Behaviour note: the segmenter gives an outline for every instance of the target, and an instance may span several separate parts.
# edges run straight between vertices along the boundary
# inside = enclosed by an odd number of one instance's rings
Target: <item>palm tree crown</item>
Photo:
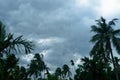
[[[114,31],[113,26],[115,26],[115,21],[118,19],[113,19],[113,20],[107,23],[106,24],[106,20],[105,19],[101,17],[101,19],[100,20],[96,20],[97,24],[98,25],[93,25],[91,28],[93,29],[91,31],[95,33],[95,34],[90,41],[95,43],[95,44],[92,50],[91,55],[97,53],[97,51],[103,48],[104,52],[106,49],[106,51],[110,51],[109,47],[110,48],[111,47],[111,43],[113,43],[114,46],[119,54],[120,54],[120,35],[119,37],[120,33],[120,29],[115,30]]]
[[[115,70],[116,65],[115,64],[114,58],[112,50],[112,45],[113,45],[118,53],[119,55],[120,53],[120,29],[115,30],[114,28],[113,30],[113,26],[115,26],[115,22],[119,19],[116,19],[116,18],[112,20],[107,23],[105,19],[102,17],[98,20],[96,20],[97,24],[90,27],[93,29],[91,31],[95,33],[95,34],[90,41],[95,43],[95,46],[94,44],[93,48],[90,53],[91,56],[98,56],[96,55],[103,56],[105,60],[106,59],[107,59],[109,58],[110,60],[110,54],[111,56],[111,57],[113,64]]]

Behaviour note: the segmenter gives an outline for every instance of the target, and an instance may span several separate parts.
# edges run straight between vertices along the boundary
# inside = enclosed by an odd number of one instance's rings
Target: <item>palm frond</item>
[[[32,49],[33,51],[33,43],[24,39],[22,39],[22,36],[20,36],[14,39],[13,40],[12,42],[11,40],[10,46],[8,48],[9,51],[14,51],[18,53],[22,53],[20,52],[24,50],[26,54],[31,52]]]
[[[120,38],[118,38],[114,36],[113,37],[112,39],[113,45],[116,49],[116,50],[118,53],[119,55],[120,53]]]
[[[100,34],[94,34],[96,35],[92,36],[92,40],[91,38],[90,42],[95,42],[101,39],[99,38],[101,37]]]
[[[2,41],[0,41],[0,52],[4,52],[5,49],[8,48],[9,44],[10,46],[10,40],[11,40],[13,36],[14,35],[10,34],[6,37],[6,39]],[[6,52],[6,51],[5,50],[5,52]]]
[[[89,58],[87,57],[81,58],[81,61],[84,62],[88,62],[89,60]]]
[[[100,19],[104,24],[106,22],[106,18],[105,20],[102,16]]]
[[[115,22],[119,19],[115,18],[113,20],[109,21],[108,25],[111,25],[109,26],[115,25]]]
[[[10,34],[7,34],[5,28],[5,24],[4,26],[2,22],[0,22],[0,53],[9,53],[13,52],[11,53],[16,52],[20,52],[18,53],[25,51],[26,54],[31,52],[33,49],[33,43],[22,38],[22,36],[20,36],[14,39],[13,34],[9,33]]]
[[[120,29],[115,30],[113,31],[113,35],[120,35]]]
[[[6,34],[5,27],[1,21],[0,22],[0,41],[4,41],[5,37],[6,39]]]
[[[102,29],[101,28],[96,26],[97,25],[93,25],[92,27],[91,25],[91,31],[97,33],[101,33],[102,31]]]
[[[106,26],[106,21],[102,16],[100,19],[96,20],[98,27],[101,27],[99,28],[104,29],[107,25]]]
[[[90,56],[94,56],[92,55],[96,56],[101,54],[101,56],[103,52],[104,54],[103,42],[99,41],[97,41],[90,52]]]

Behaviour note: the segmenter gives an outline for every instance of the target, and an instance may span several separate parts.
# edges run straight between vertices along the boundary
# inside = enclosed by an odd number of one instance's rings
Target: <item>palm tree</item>
[[[17,66],[18,62],[18,60],[14,54],[11,54],[7,55],[7,58],[1,58],[0,61],[0,80],[7,80],[16,76],[12,75],[14,74],[15,68]]]
[[[19,70],[18,61],[20,60],[13,54],[15,53],[26,53],[26,54],[31,52],[33,49],[33,43],[22,38],[24,37],[20,36],[19,36],[15,38],[13,35],[14,34],[8,33],[6,31],[5,26],[0,20],[0,79],[3,80],[13,79],[12,78],[19,80],[17,79],[21,76],[19,76],[19,72],[22,72],[20,71]],[[18,74],[17,72],[18,70]]]
[[[55,75],[61,80],[62,78],[61,79],[62,73],[62,71],[60,67],[58,67],[55,71]]]
[[[119,19],[116,19],[116,18],[112,20],[107,23],[105,19],[102,17],[98,20],[96,20],[97,24],[90,27],[93,28],[90,30],[96,34],[92,37],[91,42],[94,42],[95,44],[92,49],[90,54],[91,56],[96,55],[101,55],[105,58],[103,59],[108,59],[111,54],[111,56],[112,62],[115,70],[116,72],[116,79],[119,80],[118,75],[116,70],[116,66],[114,58],[112,49],[112,45],[113,45],[118,53],[119,55],[120,53],[120,38],[119,33],[120,35],[120,29],[115,30],[114,28],[113,30],[113,26],[115,26],[115,21]]]
[[[5,27],[6,26],[2,24],[4,23],[0,22],[0,55],[3,55],[3,53],[8,53],[6,54],[10,53],[19,52],[17,53],[23,52],[24,49],[25,53],[30,53],[31,51],[32,49],[33,51],[33,46],[32,42],[28,41],[22,38],[24,37],[20,36],[15,38],[14,39],[13,34],[9,33],[6,33]]]
[[[68,65],[66,64],[64,64],[62,68],[63,69],[62,74],[63,74],[63,78],[66,78],[67,75],[70,79],[70,77],[72,73],[71,74],[70,69]]]
[[[43,55],[41,55],[38,53],[36,53],[33,59],[32,61],[31,59],[31,62],[29,66],[29,70],[28,71],[30,76],[32,76],[33,74],[34,78],[34,79],[38,78],[39,75],[42,80],[42,76],[41,72],[44,71],[46,66],[43,60]]]
[[[28,77],[28,75],[27,71],[25,67],[21,66],[19,73],[20,71],[20,75],[21,79],[19,80],[28,80],[27,75]]]
[[[80,80],[78,79],[83,80],[108,80],[106,76],[104,76],[108,73],[107,72],[109,65],[109,63],[103,62],[103,59],[94,57],[90,58],[86,57],[82,58],[81,59],[81,60],[83,64],[80,64],[77,69],[76,72],[76,74],[74,78],[76,79],[74,80]]]

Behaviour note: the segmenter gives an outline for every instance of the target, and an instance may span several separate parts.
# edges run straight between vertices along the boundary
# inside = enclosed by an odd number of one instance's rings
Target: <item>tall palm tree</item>
[[[116,66],[114,58],[112,49],[112,45],[113,45],[118,53],[119,55],[120,53],[120,29],[115,30],[113,27],[114,25],[115,27],[115,23],[117,19],[116,18],[112,20],[107,23],[105,19],[102,17],[98,20],[96,20],[96,23],[98,24],[91,26],[92,29],[90,30],[96,34],[92,37],[91,42],[95,43],[95,44],[92,49],[90,55],[102,55],[103,57],[108,59],[111,54],[111,56],[112,62],[115,70],[116,72],[116,79],[119,80],[118,75],[116,70]]]
[[[32,49],[33,51],[33,46],[32,42],[28,41],[22,38],[24,37],[20,36],[15,38],[14,39],[13,34],[9,33],[7,33],[5,29],[5,25],[0,21],[0,55],[3,55],[3,53],[10,53],[19,52],[17,53],[23,52],[24,49],[25,53],[30,53],[31,51]]]

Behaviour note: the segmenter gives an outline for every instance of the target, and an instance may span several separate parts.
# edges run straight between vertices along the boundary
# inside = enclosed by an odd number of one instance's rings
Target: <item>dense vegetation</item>
[[[32,52],[30,51],[33,51],[33,43],[25,39],[24,40],[22,36],[18,36],[17,38],[14,38],[14,35],[6,32],[4,24],[1,21],[0,24],[0,80],[119,80],[120,78],[120,67],[119,63],[120,59],[119,58],[114,56],[113,49],[111,48],[115,48],[118,54],[120,54],[120,29],[115,30],[113,26],[115,26],[117,19],[114,19],[108,22],[102,17],[98,20],[96,20],[96,25],[91,26],[91,31],[95,33],[94,34],[91,39],[90,42],[94,43],[94,45],[89,54],[90,54],[90,57],[85,57],[81,58],[82,64],[79,64],[77,68],[74,68],[75,72],[75,74],[72,74],[70,67],[66,64],[65,63],[61,69],[61,67],[55,68],[57,69],[53,72],[55,73],[50,73],[49,69],[43,59],[43,55],[38,53],[34,54],[34,57],[28,65],[28,67],[22,66],[19,63],[19,59],[16,54],[19,53],[19,54],[22,53],[28,54]],[[72,59],[70,62],[73,67],[75,67],[75,63]],[[113,66],[110,65],[113,64]]]

